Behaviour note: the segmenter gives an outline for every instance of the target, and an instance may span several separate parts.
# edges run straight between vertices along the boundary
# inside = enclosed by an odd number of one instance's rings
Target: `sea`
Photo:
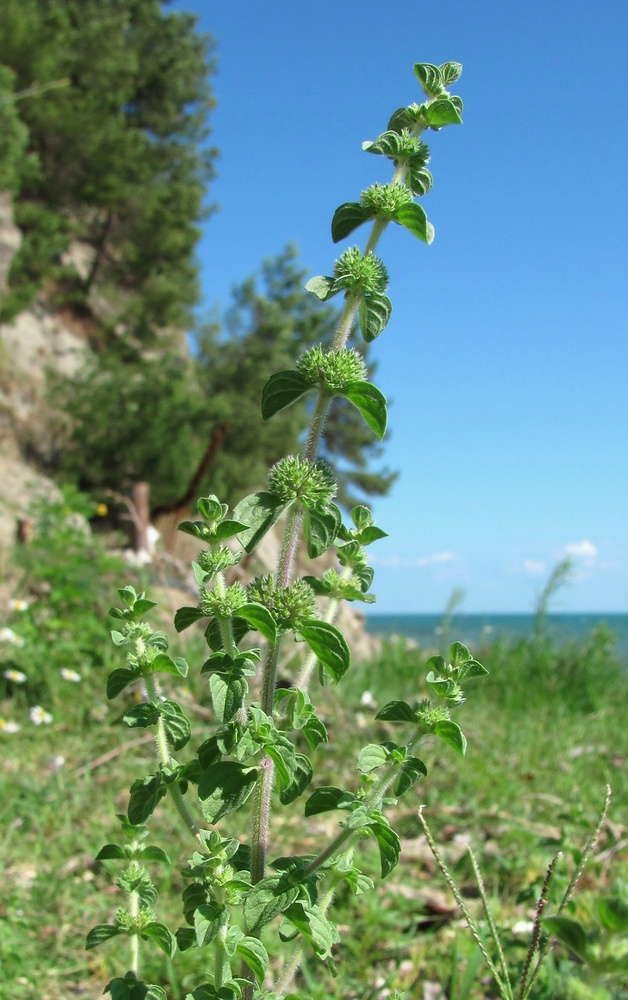
[[[498,640],[515,640],[533,636],[536,623],[535,615],[529,614],[470,614],[456,613],[448,623],[444,623],[442,614],[397,615],[372,613],[367,615],[366,626],[368,633],[385,638],[400,636],[411,640],[424,650],[439,649],[444,643],[459,640],[473,651],[486,646]],[[556,645],[584,640],[591,631],[602,624],[612,631],[616,640],[616,649],[619,654],[628,656],[628,614],[615,613],[605,614],[585,613],[577,614],[555,613],[547,615],[544,624],[544,634]]]

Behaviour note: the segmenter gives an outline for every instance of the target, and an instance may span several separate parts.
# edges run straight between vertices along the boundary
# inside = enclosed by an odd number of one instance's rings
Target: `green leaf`
[[[345,639],[339,629],[329,623],[311,619],[299,625],[299,633],[333,679],[338,682],[350,666],[350,652]]]
[[[399,797],[415,784],[419,777],[427,775],[427,768],[423,761],[416,757],[410,756],[403,762],[400,773],[393,787],[393,794],[397,797]]]
[[[111,630],[110,634],[112,641],[116,646],[121,646],[127,643],[129,640],[125,635],[120,632],[116,630]]]
[[[558,915],[543,918],[542,922],[548,934],[556,938],[578,957],[586,962],[588,958],[588,945],[586,932],[580,922],[567,916]]]
[[[446,88],[458,80],[462,73],[463,67],[461,63],[457,62],[445,62],[439,66],[442,81]]]
[[[134,825],[142,824],[153,813],[159,802],[167,792],[159,773],[133,782],[130,792],[130,799],[127,813],[129,821]]]
[[[212,523],[222,520],[228,510],[218,499],[215,495],[209,495],[211,496],[199,498],[196,505],[198,511],[205,521]]]
[[[324,742],[328,742],[328,736],[326,728],[322,721],[313,713],[301,727],[301,730],[306,738],[309,745],[313,751],[317,746]]]
[[[364,207],[359,203],[352,202],[341,205],[336,211],[333,218],[331,228],[332,239],[334,243],[339,242],[349,236],[355,229],[375,215],[375,211]]]
[[[170,864],[170,858],[164,850],[156,846],[147,846],[142,849],[141,854],[142,862],[147,861],[151,861],[161,863]]]
[[[177,632],[181,632],[196,622],[203,618],[207,617],[206,613],[195,607],[182,607],[177,610],[175,614],[174,621],[175,628]]]
[[[277,627],[274,619],[270,611],[262,605],[255,602],[250,602],[242,606],[238,611],[238,616],[244,619],[258,631],[272,644],[276,643],[277,633]]]
[[[96,860],[123,859],[127,859],[128,855],[121,846],[113,844],[106,844],[101,849],[96,856]]]
[[[242,957],[253,972],[259,984],[263,983],[264,976],[269,962],[269,958],[266,950],[261,942],[257,938],[245,936],[238,943],[236,947],[236,953]]]
[[[127,972],[124,979],[118,977],[110,981],[103,992],[111,994],[112,1000],[167,1000],[165,992],[158,986],[151,984],[146,984],[138,980],[133,972]]]
[[[268,876],[260,880],[251,890],[245,899],[244,908],[244,917],[247,930],[253,934],[257,932],[294,902],[298,896],[300,891],[298,886],[292,884],[286,875],[282,873]]]
[[[223,723],[228,722],[234,717],[241,707],[248,691],[248,685],[244,677],[230,677],[226,679],[221,675],[214,673],[210,678],[209,683],[213,706],[218,722]]]
[[[236,519],[227,519],[217,524],[214,537],[216,541],[221,542],[237,535],[248,527],[248,525]]]
[[[137,672],[128,668],[118,668],[109,675],[106,686],[106,691],[108,699],[113,699],[131,683],[137,679],[139,675]]]
[[[141,616],[147,613],[152,608],[157,606],[157,602],[152,601],[144,598],[139,598],[135,603],[133,607],[133,611],[136,616]]]
[[[235,508],[234,515],[237,519],[250,526],[238,535],[238,539],[247,553],[251,553],[259,542],[276,522],[284,511],[288,508],[289,503],[268,492],[258,492],[245,497]]]
[[[152,661],[153,672],[167,673],[183,677],[187,676],[189,668],[185,659],[179,657],[174,658],[165,653],[159,653]]]
[[[211,943],[216,937],[220,930],[223,920],[223,916],[225,912],[224,907],[220,907],[214,902],[200,904],[194,911],[194,925],[197,947],[203,947]]]
[[[380,528],[374,525],[371,525],[362,530],[359,535],[358,539],[361,545],[365,546],[370,544],[385,537],[388,537],[388,533],[384,531]]]
[[[123,933],[123,931],[118,926],[109,924],[100,924],[91,929],[87,935],[85,947],[89,950],[100,945],[110,939]]]
[[[362,143],[362,150],[372,153],[384,155],[392,159],[396,158],[402,150],[402,144],[399,134],[393,131],[387,131],[379,136],[375,141],[367,141]]]
[[[427,220],[426,214],[423,208],[419,205],[415,203],[403,204],[396,210],[394,218],[395,221],[406,228],[410,232],[428,245],[433,241],[434,235],[434,231],[431,225]]]
[[[161,950],[172,959],[177,949],[176,939],[169,929],[165,924],[152,921],[142,927],[141,936],[144,940],[147,938],[155,942]]]
[[[624,934],[628,933],[628,902],[620,896],[609,895],[600,897],[597,901],[596,906],[599,919],[604,928],[615,934]]]
[[[160,703],[158,707],[163,720],[166,734],[168,741],[175,750],[179,750],[187,744],[191,735],[191,728],[189,720],[178,703],[168,700]]]
[[[425,64],[419,63],[414,65],[414,72],[418,79],[425,93],[429,97],[435,97],[442,93],[444,88],[440,68],[432,64]]]
[[[259,771],[257,767],[247,767],[235,761],[221,761],[211,765],[200,777],[198,788],[199,799],[202,803],[203,816],[211,823],[215,823],[224,816],[240,807],[248,798],[254,789]]]
[[[150,704],[141,704],[128,709],[123,716],[123,720],[128,727],[133,728],[147,728],[151,726],[156,725],[159,719],[159,711],[156,705]]]
[[[366,343],[371,343],[384,330],[390,319],[392,308],[391,300],[384,294],[375,292],[361,298],[359,308],[359,319],[361,334]]]
[[[449,650],[449,659],[452,666],[459,667],[464,663],[468,662],[471,658],[471,654],[466,646],[460,642],[457,641],[452,643]]]
[[[316,954],[323,960],[330,956],[333,944],[339,942],[339,936],[335,925],[327,917],[321,908],[316,905],[310,905],[298,900],[285,911],[284,917],[294,925],[313,949]]]
[[[329,509],[325,511],[306,510],[305,514],[304,531],[308,556],[312,558],[317,558],[329,549],[335,540],[342,520],[341,512],[335,504],[330,504]]]
[[[427,105],[425,110],[428,123],[430,128],[436,129],[453,124],[462,124],[462,118],[456,105],[449,97],[444,97],[431,102]]]
[[[305,284],[305,290],[317,296],[321,301],[325,301],[337,293],[338,289],[334,290],[335,278],[326,276],[314,276]]]
[[[475,677],[484,676],[488,675],[489,671],[475,659],[471,659],[463,664],[460,669],[459,676],[460,681],[469,679]]]
[[[367,528],[374,524],[373,517],[369,508],[364,505],[356,505],[351,511],[351,518],[355,526],[359,532],[363,532]]]
[[[267,421],[276,413],[286,408],[296,401],[312,388],[300,373],[296,371],[287,370],[274,373],[265,384],[262,390],[262,420]]]
[[[313,775],[312,765],[308,757],[302,754],[297,753],[295,756],[293,774],[290,783],[285,787],[280,790],[280,802],[285,805],[290,803],[300,796],[311,782]]]
[[[386,763],[389,758],[389,753],[383,745],[369,744],[362,749],[359,753],[356,766],[359,771],[366,774]]]
[[[304,816],[309,816],[339,808],[346,808],[354,802],[356,797],[353,793],[346,791],[334,786],[322,786],[314,791],[305,804]]]
[[[406,179],[407,185],[415,196],[421,197],[430,191],[433,183],[433,178],[431,173],[425,166],[414,166],[410,165],[407,170]]]
[[[367,424],[381,440],[385,434],[387,422],[387,410],[386,399],[382,392],[374,385],[365,381],[352,383],[344,389],[342,394],[359,410]]]
[[[266,751],[275,763],[276,770],[281,790],[285,790],[291,785],[295,772],[295,748],[287,739],[284,746],[284,741],[279,741],[273,745],[269,743],[266,747]]]
[[[462,756],[466,754],[467,741],[458,724],[449,720],[444,720],[434,723],[433,733],[454,749],[458,753]]]
[[[398,835],[386,824],[382,822],[377,822],[372,825],[372,830],[378,844],[380,855],[381,873],[383,879],[392,871],[399,861],[400,853],[400,843]]]
[[[416,708],[412,707],[403,701],[391,701],[380,710],[375,717],[376,720],[395,722],[412,722],[416,721]]]

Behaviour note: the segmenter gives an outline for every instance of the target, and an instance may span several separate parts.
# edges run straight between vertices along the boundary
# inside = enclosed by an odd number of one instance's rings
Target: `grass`
[[[470,742],[464,761],[442,744],[431,746],[425,756],[430,773],[392,812],[403,843],[402,862],[375,894],[338,899],[334,917],[343,932],[337,980],[331,979],[312,958],[303,967],[298,987],[316,1000],[376,1000],[395,988],[407,990],[409,1000],[435,996],[438,983],[449,1000],[477,1000],[497,996],[422,836],[416,812],[420,804],[473,912],[479,908],[465,845],[471,843],[483,869],[497,924],[505,931],[507,956],[515,970],[524,959],[526,940],[511,932],[516,923],[530,919],[548,861],[561,849],[564,855],[556,880],[555,895],[565,885],[603,801],[606,782],[613,787],[613,805],[574,905],[574,915],[590,915],[596,895],[628,879],[627,832],[628,775],[625,718],[627,671],[608,631],[596,630],[583,643],[556,648],[542,637],[473,651],[490,670],[489,678],[468,684],[468,701],[456,715]],[[3,623],[26,636],[24,647],[0,646],[0,716],[21,722],[19,733],[1,732],[3,766],[0,781],[0,919],[0,1000],[59,1000],[74,997],[97,998],[111,976],[125,973],[126,955],[118,940],[86,954],[84,936],[92,925],[109,920],[121,900],[104,866],[92,860],[103,844],[118,838],[117,812],[125,812],[130,781],[154,769],[152,744],[120,724],[123,698],[103,710],[105,676],[118,659],[110,647],[102,615],[128,573],[94,552],[87,577],[81,544],[74,538],[83,575],[74,579],[72,566],[61,576],[48,548],[45,559],[32,549],[30,566],[20,568],[22,591],[48,580],[51,592]],[[355,757],[363,744],[397,737],[399,730],[373,719],[376,709],[361,704],[366,690],[378,708],[391,699],[423,697],[426,653],[396,643],[388,643],[373,661],[355,665],[342,683],[343,708],[329,688],[316,694],[332,740],[318,749],[320,782],[356,787]],[[334,814],[314,817],[304,825],[300,802],[278,814],[273,852],[310,851],[337,827]],[[145,946],[144,975],[179,1000],[202,979],[203,951],[186,952],[177,968]],[[196,673],[176,695],[194,720],[193,740],[211,726],[208,684]],[[172,847],[173,858],[186,859],[191,848],[168,809],[161,806],[151,823],[151,842]],[[157,916],[175,927],[181,924],[177,868],[155,871],[161,893]],[[559,951],[535,995],[539,998],[580,996],[564,986],[566,970],[575,968]],[[203,662],[202,641],[194,635],[175,648],[194,664]],[[53,715],[51,724],[31,725],[28,712],[39,703]],[[7,668],[25,672],[29,682],[15,685],[2,676]],[[378,859],[367,843],[363,867],[376,875]],[[62,680],[63,664],[81,673],[81,683]],[[628,997],[616,986],[604,996]]]

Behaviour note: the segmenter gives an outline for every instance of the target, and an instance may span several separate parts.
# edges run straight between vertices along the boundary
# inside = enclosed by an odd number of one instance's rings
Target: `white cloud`
[[[420,557],[416,560],[416,564],[420,566],[425,566],[440,563],[448,562],[454,559],[454,553],[447,551],[443,551],[424,557]]]
[[[593,543],[586,539],[579,542],[570,543],[565,546],[565,555],[592,560],[596,558],[598,554],[598,549]]]
[[[530,559],[524,559],[523,565],[525,572],[531,575],[541,575],[545,573],[546,569],[545,563],[541,561]]]
[[[426,567],[431,565],[447,563],[457,558],[451,551],[442,551],[426,556],[422,556],[411,558],[401,556],[394,554],[389,556],[381,557],[373,556],[371,561],[376,565],[394,569],[418,567]]]

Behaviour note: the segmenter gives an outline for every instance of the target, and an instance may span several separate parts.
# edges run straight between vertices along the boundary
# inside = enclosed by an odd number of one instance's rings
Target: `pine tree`
[[[26,237],[12,273],[13,301],[4,307],[5,314],[24,306],[23,288],[31,292],[52,277],[60,295],[83,307],[93,289],[120,308],[111,310],[110,326],[122,323],[126,332],[146,340],[158,327],[185,326],[199,295],[194,254],[207,184],[212,175],[215,150],[207,147],[207,115],[214,103],[207,78],[213,71],[211,38],[197,34],[193,15],[163,12],[159,0],[4,0],[0,8],[0,61],[15,74],[18,89],[67,77],[71,85],[20,104],[20,119],[30,132],[28,148],[39,167],[23,174],[15,216]],[[73,239],[91,247],[88,265],[82,272],[61,262],[61,251]]]

